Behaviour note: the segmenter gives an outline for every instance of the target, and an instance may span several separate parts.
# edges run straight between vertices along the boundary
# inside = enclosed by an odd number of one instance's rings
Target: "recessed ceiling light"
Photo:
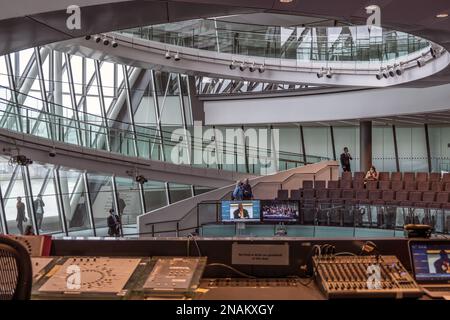
[[[281,4],[282,3],[290,3],[294,0],[279,0]]]
[[[440,13],[435,16],[438,18],[446,18],[450,15],[447,13]]]

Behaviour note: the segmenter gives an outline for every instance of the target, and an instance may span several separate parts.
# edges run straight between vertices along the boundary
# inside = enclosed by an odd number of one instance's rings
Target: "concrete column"
[[[360,171],[367,172],[372,164],[372,121],[361,121],[360,124]]]

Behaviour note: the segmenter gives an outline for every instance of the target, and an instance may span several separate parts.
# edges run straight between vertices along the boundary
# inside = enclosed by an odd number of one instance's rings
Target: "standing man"
[[[119,211],[118,209],[119,216],[122,216],[125,208],[126,207],[126,203],[125,203],[124,199],[121,198],[119,193],[118,198],[118,203],[119,209],[118,207]]]
[[[350,160],[354,160],[353,159],[349,153],[348,147],[344,147],[343,151],[345,151],[341,154],[340,159],[341,165],[344,172],[351,172],[351,169]]]
[[[45,205],[42,199],[42,196],[39,194],[34,202],[34,207],[36,214],[37,224],[38,230],[42,230],[41,229],[44,213],[44,207]]]
[[[120,237],[120,218],[119,216],[115,214],[114,209],[110,209],[109,212],[110,214],[108,218],[107,219],[108,231],[108,235],[112,237]]]
[[[17,227],[20,233],[20,234],[24,234],[23,226],[23,222],[27,222],[27,219],[25,215],[25,204],[21,201],[22,199],[21,197],[17,197],[16,210],[17,208],[17,218],[16,216]]]

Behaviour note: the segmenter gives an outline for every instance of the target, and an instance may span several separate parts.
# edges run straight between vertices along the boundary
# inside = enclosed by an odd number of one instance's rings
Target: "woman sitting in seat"
[[[371,166],[369,170],[366,174],[365,179],[366,183],[368,181],[378,181],[379,177],[379,173],[377,172],[375,167],[373,166]]]

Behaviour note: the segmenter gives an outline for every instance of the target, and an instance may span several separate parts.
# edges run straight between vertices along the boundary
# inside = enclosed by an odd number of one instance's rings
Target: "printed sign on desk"
[[[235,265],[289,265],[289,246],[287,243],[283,244],[273,244],[275,245],[267,244],[243,244],[233,243],[232,248],[232,264]]]

